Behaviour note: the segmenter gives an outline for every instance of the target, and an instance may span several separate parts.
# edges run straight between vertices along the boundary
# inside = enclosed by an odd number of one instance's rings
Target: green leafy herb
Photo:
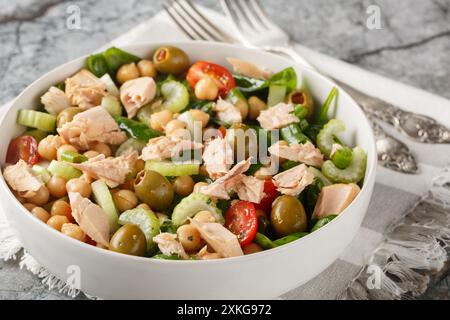
[[[142,123],[120,116],[115,116],[114,119],[118,124],[121,130],[125,131],[129,136],[129,137],[137,139],[146,142],[151,139],[160,136],[160,133],[156,131],[151,129],[146,125]]]

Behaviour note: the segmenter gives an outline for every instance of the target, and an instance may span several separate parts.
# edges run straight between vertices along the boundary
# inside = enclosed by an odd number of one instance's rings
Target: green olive
[[[137,225],[131,224],[126,224],[116,231],[112,237],[110,241],[110,245],[109,249],[113,251],[125,254],[136,256],[144,256],[146,249],[146,240],[145,236],[143,232]]]
[[[139,173],[136,178],[135,182],[134,187],[136,194],[140,200],[150,206],[152,210],[158,211],[162,211],[168,208],[172,203],[174,197],[174,193],[172,184],[166,178],[160,174],[154,171],[144,170]]]
[[[182,50],[175,47],[167,46],[157,49],[153,57],[153,61],[154,65],[158,72],[166,74],[180,74],[188,70],[190,64],[189,59],[186,53]]]
[[[308,109],[308,113],[307,118],[309,118],[313,115],[314,111],[314,101],[310,93],[309,92],[302,89],[291,92],[290,94],[289,94],[287,102],[295,105],[299,105],[303,106]]]
[[[60,128],[66,123],[71,122],[76,114],[77,114],[83,111],[78,107],[69,107],[60,112],[57,117],[57,127]]]
[[[271,223],[274,229],[278,236],[282,237],[298,232],[303,232],[307,230],[307,217],[304,208],[302,204],[296,197],[284,195],[277,198],[273,205],[271,213]]]

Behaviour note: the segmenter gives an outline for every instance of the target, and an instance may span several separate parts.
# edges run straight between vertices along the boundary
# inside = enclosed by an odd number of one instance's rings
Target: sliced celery
[[[172,221],[175,226],[179,226],[187,222],[189,217],[193,217],[197,213],[201,211],[207,210],[213,215],[217,222],[223,223],[224,221],[221,210],[217,208],[216,204],[207,196],[199,193],[193,193],[187,197],[182,199],[180,203],[174,208],[172,215]]]
[[[73,151],[64,151],[61,155],[61,160],[66,162],[75,163],[80,163],[85,162],[89,159],[87,157],[83,155]]]
[[[41,130],[47,132],[53,132],[56,127],[56,116],[47,113],[31,110],[25,109],[21,109],[18,116],[17,123],[24,126]]]
[[[110,115],[114,116],[121,116],[122,114],[122,106],[120,102],[115,96],[109,95],[107,96],[106,96],[102,99],[101,106],[107,110]]]
[[[167,161],[163,161],[159,162],[155,161],[147,161],[145,166],[145,170],[155,171],[159,173],[164,176],[170,177],[185,176],[198,175],[199,173],[200,164],[196,163],[185,163],[179,164]]]
[[[268,107],[272,107],[280,103],[285,101],[285,99],[287,92],[287,88],[284,86],[275,85],[271,85],[269,88],[268,103]]]
[[[184,110],[188,106],[189,102],[189,93],[185,86],[181,82],[170,80],[172,81],[167,81],[162,84],[161,88],[161,92],[165,99],[165,100],[161,106],[161,108],[171,111],[174,113],[178,113]]]
[[[346,127],[344,122],[340,120],[336,119],[332,119],[322,129],[317,136],[317,144],[320,150],[325,156],[330,157],[332,150],[333,144],[335,144],[336,135],[341,132],[345,131]]]
[[[32,168],[33,172],[46,184],[51,179],[51,175],[49,171],[45,168],[41,166],[37,165],[34,165]]]
[[[53,160],[50,164],[47,169],[52,175],[56,175],[64,178],[68,180],[78,178],[82,175],[81,171],[75,168],[64,162],[60,161]]]
[[[31,136],[35,138],[38,143],[46,137],[48,136],[48,133],[40,130],[35,129],[37,130],[28,130],[23,134],[26,136]]]
[[[361,181],[364,177],[365,173],[367,160],[367,156],[364,150],[358,146],[353,149],[353,158],[351,164],[345,169],[341,169],[337,168],[331,160],[325,162],[322,167],[322,173],[329,179],[336,183],[357,183]]]
[[[119,228],[118,221],[119,213],[116,207],[109,189],[105,182],[101,180],[97,180],[91,184],[92,189],[95,199],[96,203],[103,209],[108,218],[111,233],[115,232]]]

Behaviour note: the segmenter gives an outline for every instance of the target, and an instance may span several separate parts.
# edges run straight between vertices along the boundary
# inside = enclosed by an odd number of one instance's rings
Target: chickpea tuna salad
[[[235,58],[227,59],[231,70],[212,62],[198,61],[192,64],[187,54],[180,48],[167,46],[158,48],[151,59],[143,59],[115,47],[89,57],[84,68],[64,81],[51,87],[40,99],[41,105],[35,110],[21,109],[16,122],[25,127],[24,133],[11,141],[8,148],[3,175],[14,195],[32,215],[61,233],[88,244],[124,254],[170,260],[205,260],[235,257],[259,252],[285,245],[321,228],[342,213],[358,195],[365,174],[367,155],[361,147],[351,148],[338,138],[345,129],[343,121],[327,117],[339,91],[335,87],[320,108],[307,89],[301,88],[295,69],[289,68],[275,73],[252,63]],[[249,151],[253,146],[260,150],[255,154]],[[242,140],[239,131],[246,133]]]

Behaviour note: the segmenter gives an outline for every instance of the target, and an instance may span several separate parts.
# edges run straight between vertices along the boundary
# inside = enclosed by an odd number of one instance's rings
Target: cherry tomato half
[[[28,163],[29,165],[33,165],[39,162],[38,144],[35,138],[31,136],[22,136],[12,139],[8,147],[6,162],[11,164],[15,164],[21,159]]]
[[[186,79],[192,88],[195,89],[197,82],[206,76],[210,76],[213,80],[214,79],[219,89],[219,95],[223,98],[225,98],[230,90],[236,87],[235,81],[231,73],[225,68],[219,65],[212,63],[204,61],[200,61],[191,66],[188,72]]]
[[[225,227],[237,236],[241,246],[247,245],[253,241],[256,235],[258,228],[258,218],[256,209],[253,203],[244,201],[239,201],[228,210],[225,216]]]
[[[264,191],[265,195],[262,200],[259,204],[255,204],[256,209],[258,209],[266,212],[270,212],[272,205],[275,200],[279,195],[279,192],[278,192],[276,187],[272,181],[273,180],[269,179],[265,181],[264,187]]]
[[[219,129],[218,129],[223,139],[224,138],[226,137],[226,131],[227,131],[225,127],[224,126],[220,126]]]

